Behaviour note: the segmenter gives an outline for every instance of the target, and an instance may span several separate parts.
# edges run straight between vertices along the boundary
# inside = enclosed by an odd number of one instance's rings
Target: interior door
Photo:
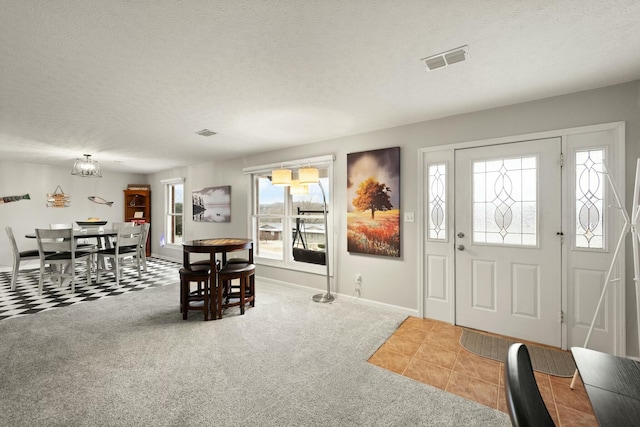
[[[561,233],[561,138],[548,139],[456,150],[455,155],[455,277],[456,323],[463,326],[559,347],[562,341],[561,315],[562,277],[561,252],[562,238]]]

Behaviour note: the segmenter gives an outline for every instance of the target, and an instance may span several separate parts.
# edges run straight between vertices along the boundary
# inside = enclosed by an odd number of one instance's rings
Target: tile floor
[[[369,363],[482,404],[507,413],[503,380],[504,364],[473,354],[462,347],[459,342],[462,331],[461,327],[429,319],[409,317],[369,360]],[[572,378],[563,378],[535,372],[537,383],[547,407],[557,426],[598,426],[585,390],[581,382],[572,391],[569,387]]]

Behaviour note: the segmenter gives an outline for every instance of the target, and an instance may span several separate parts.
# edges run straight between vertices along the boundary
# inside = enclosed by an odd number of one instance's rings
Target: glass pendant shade
[[[290,185],[292,178],[292,171],[288,169],[280,169],[272,171],[272,185]]]
[[[71,174],[76,175],[82,177],[102,177],[101,170],[98,162],[91,159],[91,155],[87,154],[82,155],[86,157],[83,159],[76,159]]]
[[[312,167],[308,167],[304,168],[300,168],[298,172],[299,176],[299,180],[300,184],[315,184],[319,182],[319,169]]]

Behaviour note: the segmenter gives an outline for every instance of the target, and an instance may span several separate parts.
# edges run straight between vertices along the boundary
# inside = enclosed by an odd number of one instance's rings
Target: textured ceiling
[[[0,155],[2,159],[71,166],[74,158],[89,152],[105,170],[147,173],[170,168],[318,141],[462,113],[620,83],[640,78],[640,2],[628,0],[446,0],[438,1],[416,0],[124,0],[0,0]],[[419,59],[463,45],[468,46],[471,60],[429,73]],[[194,134],[206,127],[219,133],[207,138]]]

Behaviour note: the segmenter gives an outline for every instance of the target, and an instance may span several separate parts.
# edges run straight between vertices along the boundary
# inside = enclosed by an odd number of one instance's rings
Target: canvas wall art
[[[192,191],[193,209],[193,222],[212,222],[227,223],[231,221],[231,186],[220,186],[216,187],[209,187]]]
[[[356,253],[394,257],[400,257],[400,147],[389,148],[347,154],[347,229],[348,249],[349,253]]]

